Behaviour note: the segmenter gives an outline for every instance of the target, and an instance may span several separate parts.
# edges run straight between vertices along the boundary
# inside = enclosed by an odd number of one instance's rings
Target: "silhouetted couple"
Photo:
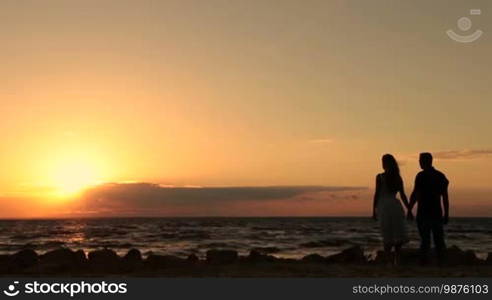
[[[405,220],[405,213],[402,205],[397,196],[398,192],[407,212],[407,220],[413,220],[412,208],[417,202],[417,224],[421,240],[420,250],[422,263],[428,263],[432,236],[439,261],[443,259],[445,248],[443,225],[448,223],[449,215],[448,187],[449,183],[444,174],[434,168],[432,163],[433,159],[431,153],[421,153],[419,160],[422,171],[417,174],[413,191],[409,202],[404,190],[404,184],[399,169],[398,163],[392,155],[386,153],[382,158],[383,173],[377,175],[373,209],[373,218],[379,221],[383,238],[384,248],[387,260],[394,264],[398,264],[401,247],[409,241]],[[394,247],[395,253],[391,253]],[[442,200],[444,211],[441,202]]]

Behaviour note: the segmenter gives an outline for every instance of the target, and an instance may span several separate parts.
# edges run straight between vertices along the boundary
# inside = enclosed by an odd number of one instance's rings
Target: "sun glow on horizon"
[[[81,192],[85,189],[91,186],[99,184],[103,181],[101,179],[97,174],[96,170],[90,165],[80,162],[75,161],[69,164],[62,166],[60,169],[56,170],[55,176],[57,183],[55,186],[60,196],[73,196]]]
[[[88,188],[102,183],[107,180],[104,165],[96,155],[89,155],[81,153],[73,153],[57,158],[53,164],[48,167],[47,171],[50,183],[50,185],[54,188],[56,196],[64,198],[76,196]]]

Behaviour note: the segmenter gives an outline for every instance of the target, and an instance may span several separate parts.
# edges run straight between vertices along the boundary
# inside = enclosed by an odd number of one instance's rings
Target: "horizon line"
[[[283,218],[299,219],[306,218],[346,218],[371,219],[371,216],[365,216],[347,215],[343,216],[331,215],[323,215],[315,216],[317,215],[301,216],[185,216],[181,215],[179,216],[114,216],[110,217],[106,216],[97,216],[89,217],[91,216],[77,217],[40,217],[28,218],[30,217],[22,218],[23,217],[15,218],[0,218],[0,221],[15,221],[20,220],[31,221],[54,220],[71,220],[76,219],[86,220],[91,220],[118,219],[186,219],[184,218],[190,219],[194,218],[198,219],[211,218],[242,218],[246,219],[251,218],[262,218],[266,219]],[[467,219],[471,218],[482,219],[492,219],[492,216],[474,216],[458,215],[460,216],[450,217],[450,220],[455,219]]]

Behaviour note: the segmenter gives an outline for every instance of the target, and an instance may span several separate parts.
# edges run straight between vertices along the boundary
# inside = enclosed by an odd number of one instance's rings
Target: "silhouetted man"
[[[445,245],[443,225],[448,223],[449,215],[449,209],[448,188],[449,182],[445,175],[434,168],[432,164],[433,158],[430,153],[421,153],[419,161],[422,171],[417,174],[415,181],[414,190],[411,195],[409,207],[409,217],[411,217],[411,211],[416,202],[418,202],[417,215],[417,224],[421,240],[421,245],[420,249],[423,262],[427,261],[431,244],[431,233],[433,238],[438,258],[441,262],[446,247]],[[444,208],[444,212],[440,202],[442,201]]]

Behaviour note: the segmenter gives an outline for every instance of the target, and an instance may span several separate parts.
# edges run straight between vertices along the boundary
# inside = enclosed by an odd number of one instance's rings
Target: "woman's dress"
[[[390,246],[401,245],[409,241],[405,222],[405,214],[400,200],[396,196],[396,192],[392,192],[388,185],[384,174],[380,174],[380,189],[377,207],[377,212],[384,244]]]

